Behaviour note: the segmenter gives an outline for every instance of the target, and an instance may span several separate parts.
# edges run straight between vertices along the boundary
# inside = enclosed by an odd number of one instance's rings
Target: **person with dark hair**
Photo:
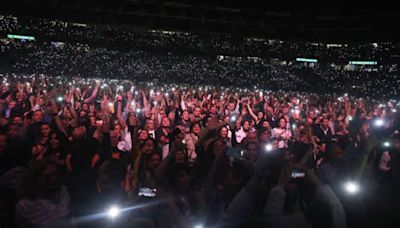
[[[196,123],[193,123],[190,129],[190,133],[185,135],[184,141],[187,148],[188,154],[188,158],[190,163],[194,163],[197,157],[196,150],[196,145],[198,141],[200,135],[201,129],[200,123],[198,122],[194,122]]]
[[[286,148],[288,147],[288,143],[292,136],[291,131],[287,129],[287,123],[286,119],[282,117],[282,118],[279,119],[279,122],[278,127],[273,128],[271,133],[271,137],[278,140],[278,147],[281,148]]]
[[[159,127],[156,131],[156,138],[155,138],[158,143],[158,145],[160,148],[161,149],[163,158],[164,158],[168,155],[169,151],[169,147],[171,138],[171,123],[169,119],[170,118],[163,118],[161,124],[160,129]]]
[[[331,129],[329,125],[329,119],[325,118],[322,118],[320,125],[320,127],[314,129],[313,134],[314,136],[318,137],[321,142],[329,143],[331,140],[333,136]]]
[[[40,127],[42,123],[43,119],[43,113],[41,110],[37,110],[33,112],[32,119],[32,123],[28,126],[26,134],[27,140],[32,144],[33,144],[39,141],[40,139],[41,134]]]

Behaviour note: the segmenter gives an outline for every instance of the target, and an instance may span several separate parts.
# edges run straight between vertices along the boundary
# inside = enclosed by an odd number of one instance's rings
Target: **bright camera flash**
[[[375,120],[374,124],[376,124],[374,125],[379,127],[384,125],[384,121],[381,119],[376,119],[378,120]]]
[[[63,97],[59,96],[58,98],[57,96],[57,101],[62,102],[63,101]]]
[[[107,212],[108,217],[112,218],[113,219],[117,217],[120,213],[120,209],[116,206],[114,205],[110,207]]]
[[[382,144],[386,147],[389,147],[390,145],[390,143],[386,141],[387,142],[385,142]]]
[[[201,224],[196,224],[198,225],[194,225],[194,228],[203,228],[203,225]]]
[[[265,150],[268,152],[269,152],[273,150],[273,148],[272,144],[268,144],[265,146]]]
[[[347,192],[350,194],[354,194],[358,193],[360,189],[359,190],[359,185],[356,183],[352,181],[348,181],[350,182],[346,182],[344,186],[344,188],[346,191]]]

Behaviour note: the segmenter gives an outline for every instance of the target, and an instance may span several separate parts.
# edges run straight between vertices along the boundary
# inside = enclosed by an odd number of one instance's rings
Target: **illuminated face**
[[[279,127],[281,128],[285,128],[286,126],[286,120],[285,119],[281,119],[279,122]]]
[[[120,131],[122,130],[120,125],[118,124],[117,124],[114,126],[114,130],[118,132],[122,132]]]
[[[50,126],[47,124],[43,124],[42,126],[41,124],[40,130],[43,137],[48,137],[50,134]]]
[[[200,107],[196,107],[193,113],[195,115],[193,116],[200,117],[201,115],[201,111]]]
[[[121,134],[119,130],[115,130],[115,129],[111,131],[110,132],[110,139],[112,143],[117,144],[120,140],[120,138]]]
[[[190,116],[189,117],[189,112],[187,111],[183,111],[182,116],[182,120],[187,121],[188,121]]]
[[[8,108],[11,109],[15,107],[17,103],[14,101],[10,101],[8,105]]]
[[[49,141],[49,144],[52,149],[55,149],[60,147],[60,142],[55,133],[53,133],[53,135],[52,133]]]
[[[66,110],[63,112],[64,118],[72,118],[72,116],[69,110]]]
[[[263,112],[258,112],[257,117],[259,118],[257,119],[262,119],[264,116]]]
[[[329,120],[327,119],[323,119],[322,123],[322,127],[326,129],[327,128],[329,127]]]
[[[91,126],[95,126],[96,124],[96,118],[92,116],[90,118],[90,122]]]
[[[196,135],[200,134],[201,129],[199,124],[195,124],[192,128],[192,133],[196,134]]]
[[[81,111],[79,114],[80,117],[85,117],[86,116],[86,112],[85,111]]]
[[[176,120],[175,119],[175,113],[174,112],[170,112],[168,115],[168,118],[172,121]]]
[[[263,127],[268,129],[269,127],[270,129],[270,125],[268,121],[264,121],[262,125]]]
[[[288,107],[284,107],[282,111],[284,115],[288,114],[289,110],[289,108]]]
[[[13,124],[23,125],[21,124],[23,124],[23,120],[22,117],[18,116],[17,116],[13,118]]]
[[[155,148],[154,144],[152,140],[146,140],[144,146],[143,144],[142,152],[146,154],[148,154],[152,152],[154,152],[154,148]]]
[[[162,121],[162,127],[165,128],[169,128],[171,124],[170,123],[170,119],[168,118],[163,118]]]
[[[44,105],[44,101],[43,98],[40,98],[38,101],[39,106],[43,106]]]
[[[159,115],[162,117],[160,118],[165,118],[166,116],[166,114],[164,110],[160,110],[159,113]]]
[[[183,151],[176,151],[175,156],[175,162],[178,164],[183,164],[185,161],[185,155]]]
[[[149,137],[149,135],[147,131],[145,130],[141,130],[138,136],[138,140],[142,141],[148,139]]]
[[[159,154],[155,153],[153,153],[150,158],[148,164],[148,168],[155,171],[161,163],[161,158]]]
[[[229,111],[234,111],[235,109],[235,104],[233,103],[229,103],[228,106]]]
[[[222,127],[219,134],[221,138],[226,138],[228,135],[228,129],[226,127]]]
[[[250,130],[250,122],[249,121],[245,121],[243,124],[243,130],[246,131]]]
[[[270,136],[271,136],[269,132],[268,131],[264,131],[259,137],[259,140],[263,142],[266,142],[270,140]]]
[[[147,129],[150,130],[154,130],[155,127],[154,122],[153,120],[147,120],[146,125],[147,125]]]
[[[43,119],[43,115],[42,111],[35,111],[32,117],[33,121],[37,122],[41,122]]]
[[[89,105],[86,103],[85,102],[82,106],[82,110],[86,111],[87,113],[89,110]]]

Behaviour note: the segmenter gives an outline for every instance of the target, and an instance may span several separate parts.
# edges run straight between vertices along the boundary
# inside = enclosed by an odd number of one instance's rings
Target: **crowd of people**
[[[0,16],[0,34],[35,35],[35,41],[0,38],[0,227],[246,227],[399,227],[400,193],[400,104],[398,91],[400,80],[397,62],[399,45],[390,43],[327,45],[322,43],[282,41],[257,38],[234,38],[227,35],[210,35],[160,31],[137,32],[129,28],[74,23],[50,20]],[[376,66],[349,66],[348,61],[356,59],[380,61]],[[316,63],[295,62],[294,56],[313,57],[323,61]]]
[[[234,57],[228,56],[209,56],[190,54],[181,54],[172,52],[162,53],[157,53],[140,49],[132,49],[124,50],[93,46],[81,43],[55,42],[26,42],[3,38],[0,42],[0,52],[4,55],[0,60],[3,73],[36,74],[56,75],[69,77],[73,76],[90,77],[102,77],[127,79],[135,81],[152,81],[156,80],[171,83],[183,83],[191,85],[214,85],[239,87],[252,89],[255,87],[273,90],[277,88],[283,91],[304,91],[312,93],[333,93],[342,94],[347,92],[357,96],[373,99],[390,99],[399,97],[397,89],[400,85],[398,66],[380,66],[378,71],[365,67],[355,70],[337,69],[333,66],[327,66],[315,64],[311,66],[297,62],[277,61],[261,58]]]
[[[188,86],[160,83],[137,83],[124,79],[115,79],[49,76],[45,75],[2,74],[0,97],[0,181],[1,213],[0,226],[5,227],[246,227],[366,227],[389,227],[398,223],[400,143],[398,105],[394,99],[381,104],[367,99],[357,99],[346,94],[340,97],[290,92],[273,92],[260,89],[241,89],[218,86]]]
[[[272,58],[291,59],[298,57],[305,57],[316,58],[325,62],[348,63],[348,61],[361,60],[368,60],[392,63],[397,63],[400,57],[399,52],[400,48],[400,44],[393,42],[363,43],[337,44],[330,44],[318,42],[292,41],[284,41],[277,39],[268,39],[264,37],[236,37],[224,34],[193,33],[174,31],[152,30],[146,31],[134,29],[127,26],[86,24],[69,22],[57,20],[17,17],[10,15],[0,16],[0,32],[6,34],[19,34],[32,35],[44,39],[54,41],[70,41],[88,43],[101,43],[104,45],[118,45],[134,47],[163,49],[172,50],[186,50],[250,56],[260,56]]]

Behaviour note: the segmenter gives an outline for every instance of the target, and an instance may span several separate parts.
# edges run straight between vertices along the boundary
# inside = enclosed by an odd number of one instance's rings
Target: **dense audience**
[[[399,227],[400,193],[400,121],[397,89],[400,85],[397,64],[386,64],[370,67],[357,67],[344,64],[298,63],[288,60],[294,53],[321,58],[335,58],[343,61],[368,56],[380,60],[396,59],[398,47],[390,43],[375,45],[354,45],[331,49],[320,43],[299,43],[260,39],[246,39],[234,42],[230,37],[156,31],[141,33],[127,29],[34,19],[22,19],[2,15],[0,19],[0,32],[7,33],[23,31],[38,35],[37,41],[22,41],[4,38],[0,42],[0,227],[283,227]],[[220,55],[205,53],[209,50],[249,55]],[[193,50],[183,54],[178,49]],[[269,52],[260,56],[249,56]]]
[[[36,74],[56,75],[69,77],[73,76],[90,77],[102,77],[127,79],[135,81],[152,81],[157,80],[161,82],[176,83],[183,83],[191,85],[214,85],[240,87],[249,89],[262,88],[273,90],[278,89],[285,91],[303,91],[311,93],[335,93],[339,94],[348,93],[356,96],[374,99],[383,99],[398,98],[399,94],[397,89],[400,85],[397,65],[383,66],[377,71],[365,67],[353,70],[337,69],[331,66],[316,65],[292,62],[286,62],[272,61],[268,59],[256,58],[217,56],[205,56],[190,54],[180,54],[172,52],[164,53],[156,53],[140,49],[121,50],[92,46],[80,43],[71,43],[25,42],[16,40],[2,39],[0,43],[0,52],[4,54],[0,61],[3,73]]]
[[[390,63],[398,63],[400,59],[400,44],[392,42],[336,44],[331,44],[316,42],[308,42],[284,41],[276,39],[269,39],[257,37],[238,37],[222,34],[186,33],[188,32],[155,30],[143,31],[139,31],[126,26],[85,24],[68,22],[56,20],[40,19],[35,18],[15,17],[11,15],[0,16],[0,33],[7,34],[19,34],[32,35],[50,41],[71,41],[83,43],[92,43],[115,46],[149,48],[173,50],[185,50],[205,52],[210,52],[220,54],[227,54],[251,56],[261,56],[271,58],[277,58],[286,60],[298,57],[305,57],[316,58],[321,61],[339,63],[343,64],[353,60],[369,60]]]
[[[2,214],[1,226],[108,227],[198,227],[331,227],[388,226],[398,221],[399,199],[399,159],[400,143],[398,107],[394,100],[384,104],[346,96],[341,97],[264,91],[260,89],[244,90],[214,86],[200,87],[158,84],[135,84],[128,80],[73,78],[15,74],[2,76],[3,81],[0,93],[1,116],[0,146]]]

